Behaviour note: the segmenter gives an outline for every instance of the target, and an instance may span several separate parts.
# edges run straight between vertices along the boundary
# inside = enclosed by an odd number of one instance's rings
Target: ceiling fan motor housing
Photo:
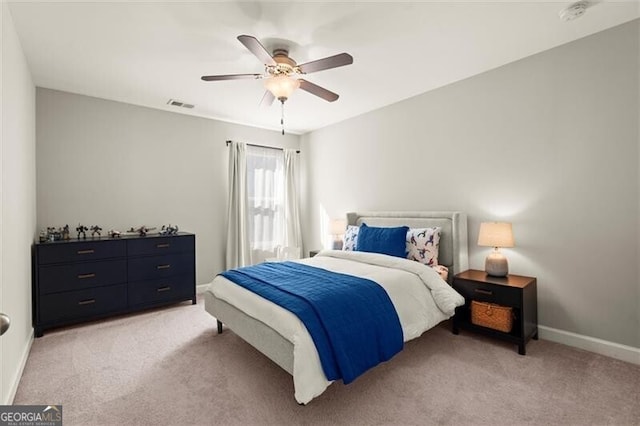
[[[265,69],[268,74],[273,76],[277,76],[282,75],[289,76],[295,74],[300,74],[301,72],[296,63],[293,59],[288,56],[288,51],[284,49],[275,49],[273,52],[273,59],[276,63],[276,65],[266,65]]]

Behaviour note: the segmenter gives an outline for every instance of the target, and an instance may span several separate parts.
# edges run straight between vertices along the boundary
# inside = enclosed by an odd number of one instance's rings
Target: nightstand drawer
[[[191,274],[183,276],[177,276],[155,280],[130,282],[128,289],[129,304],[133,306],[141,304],[157,303],[179,299],[188,299],[193,297],[195,293],[195,283],[194,276]]]
[[[122,240],[115,241],[99,240],[86,240],[88,241],[70,242],[54,242],[49,245],[43,244],[38,246],[38,260],[39,264],[46,264],[67,262],[90,261],[116,257],[125,257],[127,252],[126,242]]]
[[[81,262],[69,264],[49,266],[43,266],[39,268],[39,276],[40,284],[39,289],[41,294],[45,294],[73,290],[77,290],[94,287],[123,283],[127,282],[127,264],[126,259],[95,262]]]
[[[79,319],[107,313],[120,311],[126,309],[127,303],[126,284],[112,286],[100,287],[91,289],[45,295],[41,297],[42,303],[40,311],[40,320],[45,323],[53,321]]]
[[[454,287],[465,299],[466,305],[469,305],[471,300],[483,301],[511,307],[521,307],[522,301],[521,302],[522,294],[520,289],[506,286],[493,285],[479,282],[456,278],[454,283]]]
[[[128,250],[129,256],[146,255],[160,255],[184,252],[191,252],[195,251],[195,238],[190,235],[188,236],[147,237],[148,239],[143,238],[136,240],[129,241]]]

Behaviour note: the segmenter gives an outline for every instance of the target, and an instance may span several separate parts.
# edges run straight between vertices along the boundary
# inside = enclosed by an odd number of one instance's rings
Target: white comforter
[[[379,284],[387,291],[398,314],[404,335],[405,342],[415,338],[454,314],[455,307],[464,304],[464,299],[444,281],[432,268],[411,260],[372,253],[328,250],[321,252],[313,258],[299,260],[299,262],[333,271],[369,278]],[[208,289],[214,296],[227,302],[266,324],[294,344],[294,358],[293,375],[296,400],[300,403],[306,403],[322,393],[331,382],[326,379],[314,344],[303,323],[291,312],[217,275]]]

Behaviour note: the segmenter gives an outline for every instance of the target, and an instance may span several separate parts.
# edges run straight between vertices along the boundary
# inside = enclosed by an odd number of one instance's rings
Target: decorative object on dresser
[[[77,235],[77,239],[86,239],[86,231],[90,230],[89,229],[88,227],[81,224],[80,224],[76,227]]]
[[[179,229],[177,225],[173,227],[170,223],[168,226],[163,225],[160,231],[159,232],[160,235],[174,235],[178,233]]]
[[[494,251],[487,256],[485,263],[485,270],[487,274],[498,277],[505,277],[508,273],[508,263],[506,258],[499,250],[499,248],[508,247],[514,247],[514,240],[511,223],[501,222],[482,222],[480,228],[478,242],[478,246],[494,247]]]
[[[347,224],[345,219],[333,219],[330,221],[329,234],[333,237],[332,244],[332,249],[337,250],[342,250],[343,246],[343,236],[344,236]]]
[[[129,234],[137,234],[142,237],[146,236],[149,232],[156,229],[155,227],[150,228],[145,226],[146,225],[143,225],[137,228],[132,227],[126,232]]]
[[[504,277],[493,277],[483,271],[475,270],[468,270],[454,276],[452,287],[465,298],[465,305],[457,308],[453,321],[452,334],[458,334],[460,327],[518,344],[518,354],[526,355],[526,343],[532,338],[537,341],[538,335],[537,312],[537,278],[515,275],[508,275]]]
[[[93,238],[97,235],[98,239],[101,235],[102,228],[100,226],[96,225],[95,225],[91,227],[90,226],[91,233],[91,237]]]
[[[61,234],[61,238],[64,240],[70,240],[70,231],[69,226],[67,223],[62,229]]]
[[[78,323],[112,315],[136,311],[165,304],[189,300],[196,305],[195,284],[195,234],[181,233],[170,236],[125,236],[121,238],[47,242],[35,244],[33,251],[33,280],[32,287],[33,323],[36,337],[42,336],[44,330],[73,323]]]
[[[63,228],[47,227],[45,233],[45,231],[41,231],[40,236],[40,240],[41,242],[48,241],[58,241],[62,239],[63,239]]]

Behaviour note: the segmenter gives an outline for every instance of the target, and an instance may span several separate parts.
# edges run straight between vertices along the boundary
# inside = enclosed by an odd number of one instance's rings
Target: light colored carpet
[[[215,320],[204,311],[200,299],[197,305],[182,304],[147,312],[49,332],[34,342],[15,400],[15,404],[63,404],[64,425],[146,425],[307,424],[470,424],[513,425],[525,424],[624,425],[640,424],[640,367],[542,340],[529,342],[525,357],[517,355],[515,346],[465,332],[454,337],[445,323],[406,345],[405,350],[388,362],[368,372],[350,385],[335,383],[307,406],[298,406],[294,399],[292,379],[288,374],[228,330],[217,336]]]

